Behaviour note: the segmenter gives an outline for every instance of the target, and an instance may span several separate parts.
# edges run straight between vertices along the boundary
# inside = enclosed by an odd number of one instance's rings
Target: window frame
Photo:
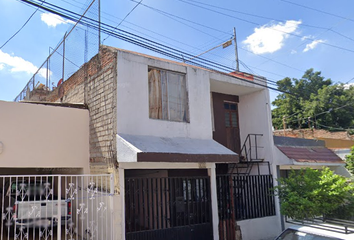
[[[166,110],[165,111],[167,112],[164,112],[164,108],[161,106],[161,115],[160,117],[152,117],[151,108],[151,98],[150,93],[151,95],[150,84],[150,80],[148,76],[148,81],[149,113],[149,119],[160,120],[174,122],[186,123],[190,123],[189,101],[188,80],[186,72],[175,71],[173,70],[156,67],[152,66],[148,66],[148,67],[147,71],[149,76],[149,74],[151,70],[156,70],[160,72],[160,83],[161,85],[162,74],[165,74],[166,81],[165,83],[166,93],[165,95],[162,91],[162,87],[160,87],[160,91],[159,95],[161,96],[161,105],[165,103],[162,102],[165,101],[163,97],[167,97]],[[170,73],[182,76],[183,78],[184,83],[185,87],[185,91],[183,91],[183,94],[185,94],[185,107],[184,105],[185,111],[185,116],[182,120],[176,119],[171,119],[171,110],[168,90],[169,88],[169,79],[168,74]],[[179,87],[183,86],[179,83]],[[165,115],[168,117],[164,118],[164,116]]]

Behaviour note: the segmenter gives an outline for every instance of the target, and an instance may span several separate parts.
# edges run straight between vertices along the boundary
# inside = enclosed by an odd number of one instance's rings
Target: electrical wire
[[[213,30],[221,33],[233,35],[229,33],[209,26],[192,21],[176,15],[161,10],[150,6],[146,4],[141,4],[141,5],[154,11],[161,14],[173,17],[173,18],[177,18],[187,22],[189,22],[199,26]],[[135,0],[130,0],[130,1],[134,2],[138,2]]]
[[[100,30],[105,33],[117,38],[133,44],[147,49],[166,56],[179,61],[183,61],[185,57],[189,57],[193,55],[148,39],[118,28],[115,29],[114,27],[104,23],[101,23],[101,28],[98,27],[98,21],[84,16],[79,16],[83,19],[79,22],[84,25],[92,28],[96,30]],[[45,4],[49,6],[42,6],[34,1],[26,0],[21,0],[22,2],[39,7],[45,10],[63,17],[73,21],[78,21],[78,14],[49,3]],[[224,72],[220,72],[219,70],[229,72],[234,70],[223,65],[203,58],[198,58],[187,62],[188,63],[225,74]],[[271,89],[280,92],[291,94],[290,93],[255,82],[250,81],[243,79],[238,79],[240,80],[252,84]]]
[[[316,121],[314,121],[310,119],[309,121],[315,124],[316,125],[329,129],[336,130],[344,130],[353,129],[354,127],[353,125],[353,127],[345,128],[341,127],[337,127],[329,126],[321,124]]]
[[[330,113],[332,111],[340,109],[348,106],[354,103],[347,103],[347,104],[340,106],[336,108],[330,108],[327,110],[317,114],[310,116],[314,118],[321,115]],[[298,118],[291,121],[289,122],[296,122],[307,119],[310,117],[305,117],[303,118]],[[288,116],[285,116],[285,119],[290,117],[296,114],[298,114],[301,112],[297,112],[293,114]]]
[[[348,81],[344,84],[347,84],[352,81],[354,80],[354,77],[352,78]]]
[[[217,29],[201,24],[195,22],[175,15],[166,12],[156,8],[150,6],[146,4],[140,4],[143,6],[159,13],[176,21],[181,23],[182,24],[187,25],[173,18],[178,18],[192,23],[197,25],[211,29],[229,35],[234,35],[232,34],[227,32],[221,31]],[[268,60],[278,64],[298,71],[303,72],[302,70],[293,67],[288,65],[271,59],[264,56],[253,53],[253,52],[241,47],[240,49],[241,49],[248,52],[253,54],[259,57],[264,58]],[[234,61],[232,60],[224,57],[211,53],[211,55],[225,59],[229,61]],[[205,51],[205,50],[191,46],[190,45],[179,42],[179,43],[192,47],[201,51]],[[193,27],[192,28],[215,38],[215,36],[211,35]],[[243,63],[242,65],[243,67],[253,73],[254,71],[248,67],[246,67]],[[221,39],[222,38],[217,38],[214,42],[221,40],[222,40],[223,43],[225,40]],[[142,33],[131,28],[124,26],[127,28],[142,34]],[[129,0],[138,3],[140,3],[138,1],[134,0]],[[167,37],[160,34],[159,33],[160,36],[165,37]],[[142,28],[142,29],[148,30],[146,28]],[[111,15],[111,16],[116,18],[115,16]],[[186,26],[190,27],[192,26],[188,25]],[[251,14],[245,14],[248,15],[253,15]],[[61,0],[65,2],[67,1],[63,0]],[[204,4],[207,5],[211,5],[209,4]],[[236,11],[234,12],[238,12],[240,11]],[[138,25],[132,24],[136,26]],[[141,27],[142,26],[137,26],[140,27],[141,29]],[[156,34],[158,33],[153,32]],[[196,2],[198,1],[193,1]],[[225,8],[220,8],[223,9]],[[229,10],[232,11],[234,10]]]
[[[249,16],[260,18],[272,21],[276,21],[281,22],[284,20],[277,19],[270,17],[263,16],[255,14],[249,13],[244,12],[226,8],[210,4],[198,1],[190,0],[184,0],[183,2],[187,1],[192,2],[199,4],[208,6],[226,11],[237,13]],[[330,28],[317,26],[311,25],[304,23],[300,24],[305,27],[320,29],[330,31],[334,33],[350,40],[354,41],[354,39],[351,38]],[[176,0],[178,1],[180,0]]]
[[[35,14],[38,11],[39,7],[37,7],[37,8],[30,16],[25,22],[19,29],[19,30],[16,31],[4,44],[0,46],[0,50],[10,41],[23,29]]]
[[[233,16],[234,15],[231,15],[212,9],[196,4],[190,2],[185,0],[179,0],[177,1],[183,2],[187,4],[207,10],[213,12],[226,16],[232,18],[258,26],[262,26],[262,25],[256,22]],[[320,44],[343,50],[346,51],[354,53],[354,50],[331,44],[330,44],[326,42],[321,42],[318,44]],[[276,29],[272,28],[272,30],[280,32],[293,36],[297,37],[302,39],[304,36],[298,34],[292,33],[287,32],[279,29]],[[304,39],[307,41],[309,41],[309,39]]]
[[[343,19],[348,20],[354,22],[354,19],[352,19],[345,17],[335,14],[321,10],[307,6],[297,3],[286,0],[281,0],[281,1],[294,5],[302,7],[308,9],[318,12],[328,15]]]
[[[185,0],[180,2],[182,2],[188,3],[186,2],[193,2],[202,5],[209,6],[214,8],[219,9],[226,11],[237,13],[249,16],[260,18],[272,21],[276,21],[281,22],[284,20],[277,19],[270,17],[260,15],[256,14],[249,13],[231,9],[218,6],[210,4],[203,2],[191,0]],[[328,29],[325,27],[315,26],[307,24],[304,24],[302,23],[303,26],[308,27],[320,29]],[[181,0],[176,0],[179,1]]]
[[[143,0],[140,0],[126,15],[119,23],[115,28],[118,28],[125,20],[141,3]],[[103,45],[103,42],[109,38],[111,36],[107,36],[102,42]]]

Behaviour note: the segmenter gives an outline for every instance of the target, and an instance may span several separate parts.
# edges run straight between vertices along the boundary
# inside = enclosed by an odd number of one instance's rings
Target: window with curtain
[[[159,119],[172,121],[185,122],[189,122],[188,95],[186,83],[186,78],[185,74],[164,70],[152,68],[149,68],[148,72],[149,90],[149,117],[153,119]]]

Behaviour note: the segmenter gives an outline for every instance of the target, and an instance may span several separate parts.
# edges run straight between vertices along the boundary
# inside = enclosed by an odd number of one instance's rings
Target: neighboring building
[[[322,129],[288,129],[284,130],[276,130],[273,132],[275,136],[291,137],[296,138],[302,138],[318,140],[323,140],[326,147],[330,149],[334,152],[343,160],[345,160],[345,157],[350,153],[351,149],[354,145],[354,135],[350,135],[347,131],[340,131],[332,132]]]
[[[293,169],[295,170],[309,167],[315,169],[320,169],[324,167],[329,167],[333,171],[338,174],[342,175],[346,177],[350,177],[350,173],[346,170],[345,166],[345,162],[337,155],[333,151],[329,149],[325,146],[325,141],[319,140],[286,137],[274,136],[274,144],[276,145],[275,154],[276,158],[276,162],[279,167],[280,173],[279,171],[280,177],[287,177],[289,172]]]
[[[8,102],[0,101],[0,142],[1,146],[0,153],[0,171],[2,175],[41,174],[80,174],[89,172],[89,146],[88,141],[89,131],[88,127],[89,119],[88,111],[83,104],[69,104],[65,107],[55,104],[50,105],[22,103]]]
[[[101,46],[100,52],[54,91],[48,92],[45,98],[32,93],[31,99],[53,102],[70,103],[84,103],[89,109],[89,121],[90,169],[91,173],[113,173],[115,177],[116,206],[113,225],[116,231],[116,239],[173,239],[235,239],[235,219],[240,227],[244,240],[265,239],[272,239],[281,231],[278,207],[269,191],[273,186],[274,174],[276,170],[273,153],[274,148],[271,124],[270,102],[268,90],[263,85],[267,84],[264,79],[243,73],[227,74],[172,61],[105,46]]]
[[[111,239],[114,229],[110,226],[113,211],[114,193],[114,180],[111,174],[90,175],[89,160],[90,155],[89,142],[89,112],[84,104],[29,102],[8,102],[0,101],[0,188],[1,208],[0,233],[1,239],[16,239],[20,240],[31,239]]]

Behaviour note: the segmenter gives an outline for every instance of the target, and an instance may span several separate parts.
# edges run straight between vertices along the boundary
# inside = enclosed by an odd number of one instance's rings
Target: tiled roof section
[[[338,156],[333,152],[331,150],[324,147],[301,147],[281,146],[277,146],[279,150],[285,154],[289,159],[292,159],[298,162],[320,163],[335,163],[344,164],[344,161]]]

